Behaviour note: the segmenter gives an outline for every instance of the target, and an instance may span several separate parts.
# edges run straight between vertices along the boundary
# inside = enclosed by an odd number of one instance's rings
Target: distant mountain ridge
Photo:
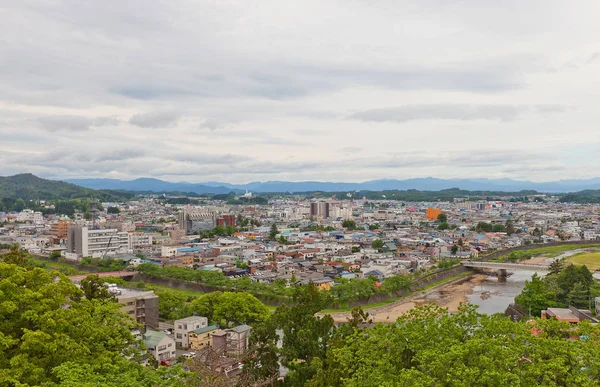
[[[71,179],[66,181],[79,186],[92,189],[105,189],[131,191],[173,192],[192,193],[202,194],[206,193],[215,194],[225,194],[232,191],[239,192],[242,190],[229,187],[221,186],[211,186],[200,184],[187,183],[187,182],[176,183],[168,182],[152,178],[140,178],[134,180],[126,181],[115,179]]]
[[[554,193],[572,192],[593,189],[600,189],[600,178],[594,178],[582,180],[564,180],[549,182],[541,182],[521,181],[509,179],[441,179],[429,177],[402,180],[390,179],[369,181],[360,183],[344,182],[321,182],[315,181],[293,182],[277,181],[255,182],[244,184],[232,184],[220,182],[208,182],[198,183],[180,182],[174,183],[152,178],[143,178],[127,181],[115,179],[68,179],[67,182],[91,189],[105,189],[135,191],[172,192],[191,192],[199,194],[209,193],[216,194],[233,192],[241,192],[246,190],[259,193],[278,192],[302,192],[321,191],[332,192],[366,190],[371,191],[396,190],[407,190],[412,189],[430,191],[436,191],[453,188],[458,188],[463,190],[515,192],[523,190],[534,190],[539,192]]]
[[[89,198],[109,200],[116,200],[131,197],[131,194],[106,190],[94,190],[70,183],[60,181],[44,179],[28,173],[4,177],[0,175],[0,199],[46,200],[68,199]]]

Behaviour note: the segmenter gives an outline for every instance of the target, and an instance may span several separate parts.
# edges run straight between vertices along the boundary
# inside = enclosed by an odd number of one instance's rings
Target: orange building
[[[441,209],[435,208],[428,208],[427,210],[426,217],[427,219],[432,220],[437,220],[438,217],[441,213]]]
[[[56,223],[52,224],[50,232],[54,235],[59,239],[67,239],[67,234],[69,226],[73,223],[70,221],[60,220]]]

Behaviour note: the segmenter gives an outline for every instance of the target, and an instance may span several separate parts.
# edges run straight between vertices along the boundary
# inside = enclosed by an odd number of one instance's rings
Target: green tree
[[[26,208],[26,204],[23,199],[19,198],[14,202],[14,203],[11,208],[12,211],[20,212],[24,210]]]
[[[91,221],[92,217],[89,211],[85,211],[83,215],[84,219],[89,221],[90,219]]]
[[[276,240],[277,236],[277,235],[279,232],[278,228],[277,228],[276,224],[273,224],[270,229],[269,238],[269,239],[273,241]]]
[[[549,266],[549,275],[553,275],[558,274],[563,270],[564,266],[564,260],[562,259],[554,259]]]
[[[269,317],[270,313],[269,309],[259,300],[251,294],[238,292],[226,292],[221,295],[218,303],[215,307],[213,317],[215,321],[224,321],[225,326],[245,324],[251,325],[255,323],[264,321]]]
[[[457,251],[458,251],[458,247],[457,245],[453,245],[451,248],[451,253],[452,255],[456,255]]]
[[[369,230],[374,231],[372,230],[376,230],[380,228],[380,225],[376,223],[372,224],[369,225]]]
[[[57,261],[60,257],[61,259],[61,252],[56,250],[49,255],[49,259],[53,261]]]
[[[535,273],[532,277],[531,280],[525,281],[525,286],[521,293],[515,297],[515,302],[529,311],[533,316],[540,316],[540,311],[556,305],[556,294],[548,290],[543,279]]]
[[[377,249],[381,249],[383,247],[384,243],[381,239],[375,239],[371,244],[372,248]]]
[[[252,295],[248,293],[238,292],[213,292],[201,296],[192,302],[191,311],[195,312],[199,315],[206,317],[211,321],[219,324],[223,323],[225,326],[245,324],[251,325],[257,322],[261,322],[266,320],[270,314],[269,310],[262,302]]]
[[[567,301],[568,305],[577,307],[578,308],[591,308],[591,301],[590,296],[589,289],[586,285],[581,282],[576,282],[567,296]]]
[[[9,252],[3,255],[2,258],[3,261],[8,264],[13,264],[25,268],[29,267],[29,257],[26,251],[20,248],[18,244],[14,243],[16,244],[11,245]]]
[[[100,278],[97,274],[89,275],[81,281],[81,288],[84,294],[86,299],[92,300],[93,299],[106,300],[115,301],[115,296],[111,294],[105,284],[105,280]]]
[[[158,289],[154,292],[159,298],[159,317],[171,320],[175,320],[187,317],[192,314],[192,308],[188,301],[189,301],[189,297],[181,293],[166,289]]]
[[[121,212],[119,208],[117,207],[108,207],[107,209],[107,213],[110,214],[119,214]]]
[[[28,270],[12,264],[0,263],[0,352],[0,386],[44,385],[49,386],[59,385],[63,386],[96,385],[114,386],[133,385],[147,386],[166,385],[184,385],[182,379],[176,378],[163,383],[161,375],[152,369],[143,367],[139,362],[141,358],[141,343],[132,336],[131,330],[138,325],[128,316],[121,312],[117,303],[96,299],[83,299],[83,293],[65,276],[57,272],[50,273],[38,268]]]
[[[446,230],[450,228],[449,224],[445,222],[438,224],[438,229],[441,230]]]
[[[497,225],[493,225],[492,230],[494,232],[505,232],[506,230],[505,226],[500,224],[495,224]]]
[[[285,305],[278,307],[273,316],[275,326],[283,331],[282,346],[279,352],[281,363],[289,369],[285,379],[285,386],[304,386],[317,371],[316,365],[325,359],[328,343],[334,332],[333,319],[328,314],[321,317],[314,315],[327,306],[331,301],[331,296],[326,292],[320,292],[312,282],[307,285],[296,287],[293,297],[293,304],[289,306]]]
[[[490,224],[485,222],[479,222],[476,227],[476,231],[479,232],[492,232],[493,228],[494,227]]]
[[[351,220],[347,219],[342,222],[342,227],[346,228],[348,230],[352,230],[356,229],[356,224],[354,220]]]
[[[437,220],[441,223],[447,223],[447,219],[448,219],[447,215],[443,213],[440,213],[437,218]]]
[[[512,220],[507,220],[505,226],[505,230],[508,235],[511,235],[516,233],[516,229],[515,228]]]

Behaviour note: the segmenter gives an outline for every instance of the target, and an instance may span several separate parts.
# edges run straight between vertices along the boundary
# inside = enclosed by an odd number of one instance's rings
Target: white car
[[[196,356],[196,353],[194,352],[191,352],[183,354],[183,358],[184,357],[187,359],[192,358]]]

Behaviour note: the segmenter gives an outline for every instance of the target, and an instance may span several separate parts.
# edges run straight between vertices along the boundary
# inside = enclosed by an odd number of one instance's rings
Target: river
[[[506,282],[499,282],[497,277],[488,277],[482,282],[473,284],[472,293],[467,296],[469,302],[479,306],[478,311],[486,314],[503,313],[510,304],[514,302],[514,298],[521,292],[525,285],[525,281],[530,279],[535,272],[534,271],[516,270],[511,276],[506,279]]]

